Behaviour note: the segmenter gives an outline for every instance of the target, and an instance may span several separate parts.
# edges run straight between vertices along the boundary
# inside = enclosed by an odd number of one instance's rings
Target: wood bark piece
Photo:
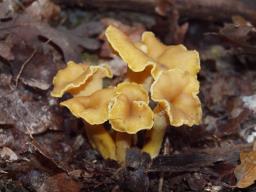
[[[175,0],[177,1],[169,0],[165,0],[166,2],[171,4],[175,1],[175,6],[180,13],[181,16],[186,16],[190,18],[195,18],[205,20],[219,20],[228,19],[235,15],[239,15],[250,21],[256,25],[256,1],[246,0],[184,0]],[[157,0],[95,0],[75,0],[71,1],[67,0],[53,0],[56,2],[63,5],[72,6],[78,6],[86,8],[91,8],[89,7],[97,8],[116,9],[120,10],[141,11],[147,13],[155,13],[155,9],[157,5]]]
[[[192,172],[198,170],[203,167],[207,167],[212,166],[216,163],[219,162],[225,162],[233,164],[237,164],[239,157],[240,151],[247,151],[251,149],[253,145],[247,144],[237,144],[239,145],[229,146],[224,146],[215,148],[211,148],[199,151],[192,151],[189,153],[174,154],[166,156],[159,156],[155,159],[154,159],[151,167],[150,172]]]

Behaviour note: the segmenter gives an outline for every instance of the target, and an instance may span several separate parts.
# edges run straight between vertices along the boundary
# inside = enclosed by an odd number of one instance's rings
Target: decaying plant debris
[[[256,90],[256,78],[255,57],[256,53],[255,32],[255,10],[256,4],[252,1],[240,0],[227,2],[235,2],[242,6],[226,3],[224,16],[223,5],[226,1],[205,1],[195,0],[192,4],[187,1],[110,1],[106,0],[88,1],[88,7],[85,1],[65,1],[35,0],[21,1],[3,0],[0,4],[0,167],[0,191],[22,191],[26,192],[37,191],[63,191],[67,192],[90,191],[218,191],[255,191],[255,171],[256,104],[255,100]],[[58,105],[71,97],[66,93],[61,100],[49,96],[52,89],[52,80],[57,71],[64,68],[70,59],[78,63],[86,62],[96,66],[103,61],[108,61],[114,78],[103,82],[107,85],[116,85],[123,81],[127,72],[127,65],[113,53],[104,36],[105,28],[112,25],[127,33],[130,39],[139,40],[143,31],[153,31],[157,38],[167,44],[183,44],[190,50],[196,50],[200,53],[201,70],[198,77],[200,84],[200,98],[203,110],[203,119],[201,125],[190,127],[168,127],[159,156],[152,160],[148,154],[135,148],[128,149],[124,164],[120,166],[115,160],[104,160],[99,153],[92,148],[85,133],[83,121],[74,117],[64,108]],[[137,146],[141,149],[144,136],[139,132]],[[200,4],[202,12],[194,11]],[[109,127],[108,123],[103,126]]]

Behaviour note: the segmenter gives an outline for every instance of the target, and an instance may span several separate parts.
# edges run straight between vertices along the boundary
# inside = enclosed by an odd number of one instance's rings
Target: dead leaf
[[[4,78],[6,78],[4,74],[0,74],[0,104],[1,112],[0,114],[1,124],[9,124],[11,123],[20,131],[27,134],[38,134],[44,132],[49,129],[55,130],[59,130],[62,120],[62,118],[53,110],[53,106],[50,105],[48,99],[39,95],[37,99],[34,94],[25,90],[24,88],[20,87],[16,90],[11,90],[10,87],[7,87],[2,84]]]
[[[238,166],[236,168],[234,172],[238,181],[237,183],[237,187],[241,188],[245,188],[253,184],[256,179],[256,151],[251,151],[249,152],[241,152],[240,155],[241,164]]]
[[[48,0],[36,0],[38,1],[34,1],[30,6],[26,8],[26,12],[32,16],[38,19],[39,20],[46,20],[46,21],[57,18],[59,16],[61,9],[60,11],[60,7],[53,3],[52,1]]]
[[[79,183],[70,178],[69,176],[64,173],[60,173],[60,174],[55,175],[47,178],[42,185],[38,190],[38,192],[78,192],[80,191],[80,187]]]
[[[252,25],[248,25],[236,23],[237,24],[228,23],[230,24],[225,24],[223,28],[220,29],[219,34],[222,37],[229,43],[233,45],[237,48],[241,48],[240,49],[238,53],[243,54],[251,54],[255,55],[256,53],[256,47],[255,45],[250,42],[252,42],[251,39],[255,38],[256,34],[256,30]]]
[[[71,33],[66,29],[62,27],[57,29],[53,28],[44,22],[40,22],[35,19],[30,15],[25,13],[23,14],[16,14],[15,19],[5,22],[0,22],[1,26],[1,30],[0,35],[1,36],[12,34],[16,36],[29,44],[33,43],[34,47],[43,44],[39,41],[40,37],[45,39],[49,41],[49,44],[52,44],[60,50],[63,54],[66,61],[73,60],[80,61],[80,55],[83,49],[92,50],[97,50],[100,46],[99,42],[95,39],[89,38],[84,36],[82,37],[76,36]]]
[[[102,22],[98,21],[89,21],[91,22],[86,22],[82,23],[77,27],[73,29],[72,28],[72,33],[78,36],[81,36],[90,37],[98,35],[104,31],[104,27]]]
[[[44,162],[48,162],[46,168],[49,164],[50,169],[53,169],[57,171],[62,171],[66,172],[70,170],[70,168],[67,162],[71,159],[72,154],[72,150],[71,146],[64,140],[68,140],[68,137],[65,137],[65,134],[58,132],[51,133],[47,132],[42,136],[35,136],[33,140],[32,139],[31,144],[36,151],[40,154],[39,159],[40,161]]]
[[[8,147],[3,147],[0,151],[0,157],[6,161],[9,161],[10,162],[18,160],[18,156],[17,155],[13,150]]]
[[[156,5],[155,10],[158,14],[162,16],[166,16],[169,11],[170,13],[170,11],[172,8],[173,1],[161,0],[156,0]]]
[[[18,39],[17,43],[13,44],[12,52],[15,56],[15,60],[9,62],[11,66],[12,72],[16,80],[20,74],[19,78],[24,84],[34,88],[39,88],[37,89],[45,90],[49,89],[52,84],[52,80],[58,69],[59,69],[64,65],[63,61],[59,58],[57,58],[58,53],[49,45],[42,46],[41,48],[34,49],[29,45],[23,44]]]
[[[11,45],[8,43],[4,42],[0,42],[0,57],[2,57],[6,59],[7,60],[13,60],[14,58],[14,56],[12,52],[11,51]]]
[[[256,94],[254,95],[246,96],[242,96],[241,98],[244,103],[244,106],[255,113],[256,113]]]
[[[0,191],[10,192],[11,191],[25,192],[29,192],[29,190],[27,190],[24,186],[19,183],[21,182],[16,181],[11,180],[13,179],[7,179],[5,178],[4,180],[4,178],[0,180]]]
[[[0,129],[0,147],[9,146],[13,143],[14,139],[15,140],[13,135],[10,129]]]
[[[128,35],[131,40],[135,42],[139,41],[142,34],[146,29],[145,28],[142,24],[134,22],[131,26],[127,25],[117,20],[110,18],[102,18],[101,21],[105,27],[112,25],[119,28],[122,31]],[[103,32],[100,36],[100,40],[101,38],[104,42],[101,48],[100,56],[110,58],[114,57],[113,56],[113,52],[110,46],[107,42],[104,36],[104,34]]]
[[[124,76],[125,73],[126,75],[127,69],[127,64],[119,57],[114,55],[113,57],[114,58],[109,61],[108,62],[109,65],[113,74],[113,75],[118,76]]]

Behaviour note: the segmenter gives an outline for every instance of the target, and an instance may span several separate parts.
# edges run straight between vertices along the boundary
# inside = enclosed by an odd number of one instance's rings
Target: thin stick
[[[30,56],[31,57],[28,57],[24,63],[22,65],[21,69],[20,69],[18,74],[15,79],[15,86],[17,89],[18,83],[18,82],[23,71],[26,66],[32,59],[35,55],[37,53],[38,49],[34,49],[34,50]],[[49,42],[52,40],[48,39],[47,41],[42,44],[42,46],[49,44]]]
[[[255,24],[256,22],[256,14],[255,9],[256,5],[255,1],[243,0],[197,0],[176,0],[175,3],[178,11],[182,17],[183,16],[191,18],[195,18],[203,20],[217,20],[221,21],[224,19],[230,19],[234,15],[239,15],[252,22]],[[89,7],[111,9],[126,10],[153,13],[155,13],[155,9],[157,5],[157,1],[155,0],[102,0],[72,0],[74,1],[66,0],[55,0],[53,1],[62,4],[72,6],[76,5],[81,7],[88,8]],[[173,0],[164,0],[169,3]]]
[[[35,49],[30,56],[30,58],[29,56],[23,64],[22,63],[21,69],[20,69],[18,74],[15,79],[15,86],[17,89],[18,82],[21,75],[24,69],[29,62],[30,62],[37,52],[37,50]]]
[[[170,143],[168,138],[166,138],[164,144],[163,155],[169,155],[170,153]],[[163,191],[164,177],[164,173],[162,172],[161,171],[160,176],[158,188],[158,192],[162,192]]]

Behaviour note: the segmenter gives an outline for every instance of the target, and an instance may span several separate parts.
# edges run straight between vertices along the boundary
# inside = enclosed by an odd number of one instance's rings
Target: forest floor
[[[146,12],[129,9],[119,9],[115,7],[90,7],[53,3],[47,0],[38,1],[29,0],[25,1],[4,1],[0,3],[0,162],[0,191],[7,192],[28,192],[32,191],[47,192],[110,191],[114,192],[129,191],[137,192],[142,191],[176,192],[191,191],[232,191],[236,192],[245,191],[256,191],[256,184],[246,188],[237,188],[237,182],[246,177],[256,178],[256,171],[250,174],[250,170],[256,170],[256,156],[253,148],[256,132],[256,30],[251,22],[237,15],[232,15],[228,18],[201,18],[182,14],[176,9],[166,10],[159,5],[158,12]],[[52,80],[57,71],[65,66],[67,61],[98,63],[100,59],[113,60],[105,43],[103,36],[105,28],[110,24],[118,26],[133,38],[139,38],[142,32],[146,30],[153,31],[157,37],[167,44],[183,44],[190,50],[196,50],[200,53],[201,65],[201,70],[199,74],[200,88],[199,96],[202,103],[203,113],[202,125],[190,128],[185,126],[178,128],[172,127],[168,128],[163,148],[168,150],[169,154],[161,154],[153,160],[148,160],[147,156],[132,148],[128,153],[126,165],[120,167],[115,161],[105,160],[88,143],[81,120],[76,118],[67,110],[58,105],[61,100],[53,98],[49,95],[52,88]],[[243,178],[236,178],[234,170],[240,163],[240,151],[248,151],[254,152],[253,161],[242,170]]]

